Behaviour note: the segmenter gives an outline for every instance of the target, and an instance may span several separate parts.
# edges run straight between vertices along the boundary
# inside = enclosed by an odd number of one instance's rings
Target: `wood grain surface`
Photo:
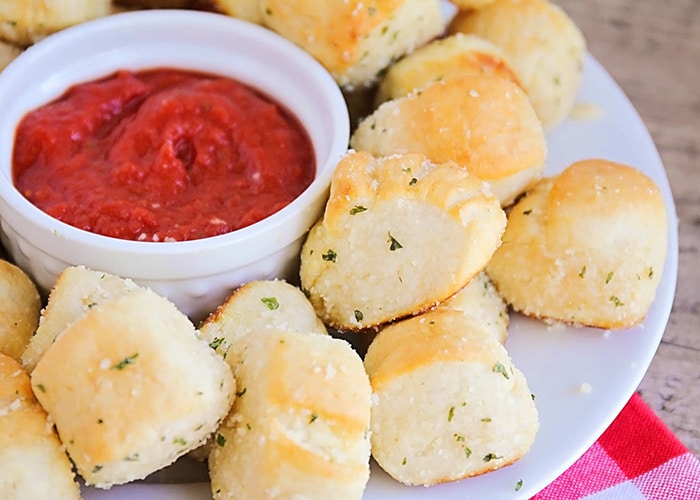
[[[589,50],[603,65],[627,94],[649,129],[665,165],[673,193],[679,220],[679,274],[675,299],[669,322],[661,344],[648,372],[639,387],[640,394],[655,412],[696,456],[700,455],[700,153],[700,15],[700,0],[670,0],[663,2],[652,0],[554,0],[573,18],[585,35]]]

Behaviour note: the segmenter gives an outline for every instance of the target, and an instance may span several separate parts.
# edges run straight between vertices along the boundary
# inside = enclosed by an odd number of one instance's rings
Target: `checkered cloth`
[[[700,463],[651,410],[638,394],[634,394],[613,423],[585,454],[557,479],[531,500],[700,500]]]

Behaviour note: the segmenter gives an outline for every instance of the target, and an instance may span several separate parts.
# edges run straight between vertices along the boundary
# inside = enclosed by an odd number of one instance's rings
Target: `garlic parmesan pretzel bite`
[[[375,98],[376,104],[407,95],[415,90],[424,88],[430,84],[460,75],[495,75],[504,77],[518,83],[517,77],[500,48],[491,42],[477,36],[456,33],[450,36],[432,41],[410,53],[390,67],[380,81]]]
[[[350,0],[339,2],[329,2],[325,0],[259,0],[264,25],[303,48],[324,65],[342,87],[360,87],[372,84],[380,72],[398,58],[442,33],[446,26],[440,0]]]
[[[65,328],[91,310],[110,300],[139,288],[132,280],[119,277],[99,271],[88,269],[83,266],[73,266],[66,269],[59,275],[50,292],[46,307],[42,310],[39,325],[21,356],[23,366],[30,374],[45,352]]]
[[[39,401],[55,423],[60,437],[78,472],[88,485],[105,488],[143,478],[175,461],[179,457],[203,444],[227,414],[234,398],[235,384],[229,366],[197,334],[189,319],[167,300],[144,287],[122,295],[93,308],[66,328],[43,355],[31,375],[32,388]]]
[[[491,75],[461,75],[435,83],[419,91],[384,103],[361,122],[353,134],[350,143],[354,149],[367,151],[377,156],[408,152],[422,153],[436,163],[453,161],[489,184],[503,206],[510,204],[516,197],[541,177],[547,152],[543,128],[528,98],[519,86],[508,79]]]
[[[53,498],[69,500],[77,500],[81,498],[80,491],[70,462],[51,422],[33,394],[29,376],[15,360],[0,353],[0,497],[4,500],[44,499]]]
[[[568,116],[572,108],[581,83],[586,46],[585,39],[579,28],[560,7],[547,0],[497,0],[478,10],[462,10],[451,22],[449,31],[473,34],[489,40],[500,47],[510,62],[545,127],[552,127]]]
[[[326,324],[341,330],[362,330],[428,309],[459,291],[482,270],[499,244],[505,221],[505,215],[497,199],[480,180],[454,163],[434,164],[421,154],[408,154],[377,158],[365,152],[350,152],[339,163],[331,183],[330,197],[323,216],[310,231],[301,253],[301,283],[317,313]]]
[[[610,329],[632,327],[643,320],[654,298],[662,274],[667,248],[667,217],[664,201],[655,183],[640,171],[628,166],[605,160],[592,159],[574,163],[561,173],[541,181],[509,211],[508,222],[502,244],[489,263],[487,271],[502,296],[516,310],[526,315],[552,321]]]
[[[21,46],[27,46],[59,30],[91,19],[108,15],[112,12],[111,0],[3,0],[0,4],[0,38]]]
[[[7,355],[18,361],[32,338],[38,324],[42,305],[40,295],[35,285],[26,273],[16,265],[0,259],[0,353]]]
[[[216,500],[247,498],[361,499],[368,480],[370,449],[369,436],[371,389],[360,357],[347,342],[332,337],[308,332],[273,330],[247,334],[234,342],[229,354],[238,386],[238,396],[229,415],[216,432],[209,457],[209,464],[213,495]]]
[[[396,480],[409,485],[429,485],[482,474],[515,462],[528,452],[539,428],[538,413],[525,377],[513,364],[506,350],[486,325],[458,311],[438,308],[418,316],[397,322],[382,329],[369,346],[364,362],[372,386],[374,401],[371,418],[372,453],[378,464]]]
[[[260,280],[246,283],[233,292],[228,299],[206,318],[198,330],[201,337],[229,362],[228,353],[231,346],[236,340],[250,333],[261,334],[270,331],[296,331],[328,334],[327,330],[300,289],[282,280]]]

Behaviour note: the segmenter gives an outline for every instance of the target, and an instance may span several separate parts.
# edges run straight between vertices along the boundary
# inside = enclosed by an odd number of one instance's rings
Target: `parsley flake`
[[[362,321],[364,317],[362,311],[358,310],[354,310],[354,317],[356,321],[360,322]]]
[[[455,407],[453,406],[449,408],[448,415],[448,422],[450,422],[453,420],[455,411]]]
[[[216,442],[219,447],[223,447],[226,443],[226,439],[225,436],[219,433],[218,433],[216,437]]]
[[[496,373],[500,373],[504,378],[508,379],[510,378],[508,373],[505,367],[502,363],[498,362],[492,367],[492,372]]]
[[[112,367],[113,369],[120,370],[120,371],[125,369],[128,365],[134,364],[134,363],[137,357],[138,359],[139,353],[134,353],[133,355],[129,356],[126,357]]]
[[[403,248],[403,246],[392,236],[390,232],[388,232],[388,240],[387,240],[390,244],[390,251],[394,251]]]
[[[587,268],[584,264],[583,266],[578,274],[578,276],[583,279],[586,273]]]
[[[264,297],[260,299],[263,304],[265,304],[266,307],[271,310],[275,310],[279,308],[279,303],[276,297]]]
[[[615,272],[611,271],[607,274],[605,281],[605,284],[608,284],[612,279],[614,275],[614,273]]]
[[[337,255],[336,252],[331,249],[328,249],[326,253],[322,254],[322,259],[325,261],[332,262],[336,262]]]
[[[494,453],[489,453],[483,457],[484,462],[488,462],[492,460],[501,459],[504,457],[500,456],[499,456]]]
[[[224,342],[224,338],[216,337],[213,341],[209,343],[209,347],[215,350],[219,348],[222,344]]]
[[[614,304],[615,307],[620,307],[624,305],[624,301],[623,303],[617,296],[613,295],[608,299]]]
[[[356,205],[349,211],[350,215],[355,215],[363,212],[367,210],[367,208],[361,205]]]
[[[523,480],[521,479],[519,479],[515,486],[515,492],[520,491],[523,485]]]

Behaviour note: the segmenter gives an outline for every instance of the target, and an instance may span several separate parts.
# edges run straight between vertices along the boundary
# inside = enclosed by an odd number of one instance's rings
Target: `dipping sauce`
[[[298,120],[279,104],[244,84],[227,78],[172,69],[155,69],[141,72],[121,71],[107,78],[74,86],[60,98],[29,113],[18,126],[13,155],[13,180],[20,192],[37,207],[65,223],[96,233],[117,238],[142,241],[183,241],[219,235],[250,225],[276,212],[294,200],[314,179],[315,159],[310,139]]]

